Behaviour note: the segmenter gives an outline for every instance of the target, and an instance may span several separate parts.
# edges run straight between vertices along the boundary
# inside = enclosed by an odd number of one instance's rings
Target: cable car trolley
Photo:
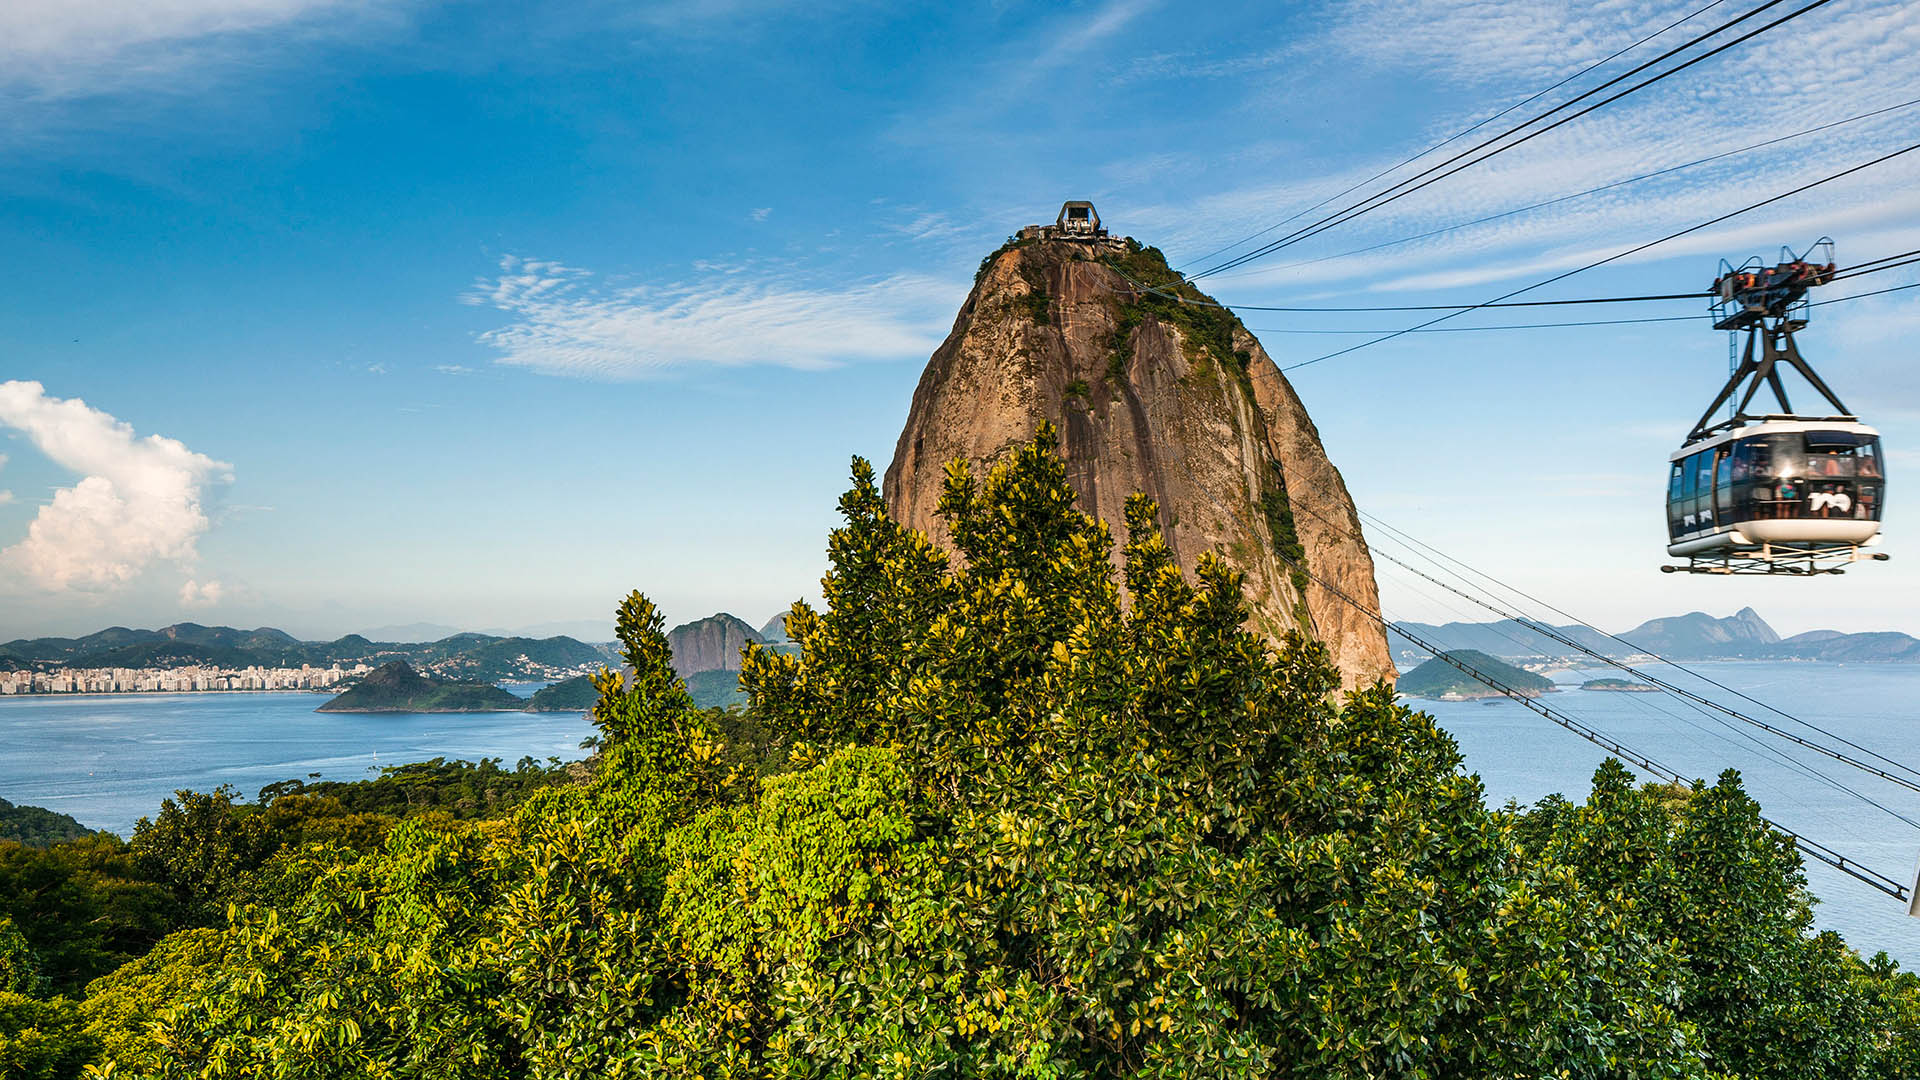
[[[1778,264],[1764,267],[1757,257],[1736,268],[1723,261],[1710,293],[1715,328],[1745,337],[1745,345],[1724,386],[1670,460],[1668,497],[1669,555],[1688,558],[1687,564],[1662,566],[1664,572],[1736,574],[1839,574],[1852,562],[1889,558],[1867,549],[1879,541],[1886,477],[1879,433],[1854,416],[1800,353],[1794,336],[1809,320],[1808,290],[1833,280],[1833,240],[1824,237],[1800,257],[1783,248]],[[1794,412],[1782,375],[1788,368],[1797,373],[1831,409],[1826,414]],[[1757,413],[1755,399],[1765,386],[1779,411]],[[1713,419],[1727,405],[1727,418]]]

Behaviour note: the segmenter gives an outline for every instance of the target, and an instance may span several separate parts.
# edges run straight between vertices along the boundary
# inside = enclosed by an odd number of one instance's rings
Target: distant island
[[[1580,689],[1586,691],[1617,692],[1645,692],[1660,693],[1662,689],[1650,683],[1617,678],[1596,678],[1582,683]]]
[[[404,660],[394,660],[376,669],[355,685],[319,707],[317,712],[360,713],[440,713],[522,711],[529,705],[527,700],[490,684],[424,676],[418,673]]]
[[[0,842],[13,842],[29,847],[42,848],[82,838],[95,832],[71,816],[35,806],[16,805],[0,797]]]
[[[1501,691],[1495,690],[1436,656],[1401,676],[1396,682],[1397,691],[1408,696],[1447,701],[1461,701],[1503,696]],[[1530,697],[1553,691],[1556,687],[1551,680],[1514,666],[1478,650],[1456,650],[1446,655]]]
[[[598,700],[599,692],[594,686],[592,676],[580,675],[548,685],[535,693],[523,706],[527,712],[584,712],[591,709]]]

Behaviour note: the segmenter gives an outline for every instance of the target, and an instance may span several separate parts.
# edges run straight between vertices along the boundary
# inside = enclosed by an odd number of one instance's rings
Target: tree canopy
[[[951,466],[942,503],[955,554],[889,519],[868,464],[856,459],[819,611],[798,603],[785,619],[794,650],[749,649],[743,664],[746,711],[700,710],[673,674],[660,613],[636,592],[618,610],[626,671],[597,677],[601,758],[590,783],[540,787],[507,818],[407,817],[370,846],[324,834],[273,850],[235,894],[230,863],[170,842],[183,905],[229,896],[224,926],[184,932],[94,984],[78,1008],[105,1072],[140,1077],[1023,1077],[1896,1077],[1916,1072],[1920,986],[1882,958],[1867,963],[1809,924],[1809,901],[1794,848],[1767,828],[1733,772],[1697,789],[1639,788],[1611,761],[1584,802],[1491,810],[1449,736],[1382,686],[1336,699],[1338,679],[1320,645],[1295,634],[1276,647],[1245,632],[1239,575],[1210,555],[1183,574],[1142,497],[1130,502],[1123,575],[1111,574],[1109,530],[1077,510],[1050,430],[982,476]]]

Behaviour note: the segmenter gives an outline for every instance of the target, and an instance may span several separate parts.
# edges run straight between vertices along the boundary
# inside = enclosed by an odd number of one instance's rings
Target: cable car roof
[[[1720,431],[1701,439],[1690,442],[1670,454],[1669,461],[1676,461],[1705,449],[1709,449],[1728,442],[1764,434],[1815,431],[1836,431],[1878,437],[1878,430],[1850,418],[1764,417],[1750,421],[1736,428]]]

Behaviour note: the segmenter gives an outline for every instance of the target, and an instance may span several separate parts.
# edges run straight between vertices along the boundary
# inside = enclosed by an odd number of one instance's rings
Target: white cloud
[[[771,207],[754,208],[749,214],[749,218],[755,222],[763,222],[767,220],[773,211]]]
[[[196,82],[229,66],[258,65],[263,47],[286,44],[290,38],[332,31],[373,18],[389,17],[402,0],[16,0],[0,4],[0,88],[29,100],[45,101],[141,88],[179,89],[182,82]]]
[[[815,369],[852,361],[925,357],[939,342],[967,286],[910,273],[828,287],[805,284],[785,274],[758,275],[735,268],[710,268],[697,281],[655,286],[614,287],[589,272],[559,263],[508,256],[501,260],[499,277],[478,282],[462,301],[494,308],[513,317],[510,324],[481,334],[478,340],[502,354],[498,362],[549,374],[608,379],[640,378],[682,367],[768,365]]]
[[[209,525],[203,505],[209,485],[231,480],[231,466],[190,450],[179,441],[154,434],[139,439],[130,426],[78,399],[51,398],[37,381],[0,382],[0,423],[20,430],[53,462],[83,475],[73,486],[59,489],[30,524],[26,536],[0,552],[0,581],[11,587],[48,591],[99,590],[126,584],[155,562],[189,563],[196,557],[196,541]]]
[[[179,594],[181,605],[189,607],[213,607],[221,601],[224,590],[222,583],[217,580],[201,582],[190,579],[183,584]]]
[[[434,369],[439,373],[452,376],[468,376],[478,373],[475,369],[464,365],[454,364],[440,364]]]

